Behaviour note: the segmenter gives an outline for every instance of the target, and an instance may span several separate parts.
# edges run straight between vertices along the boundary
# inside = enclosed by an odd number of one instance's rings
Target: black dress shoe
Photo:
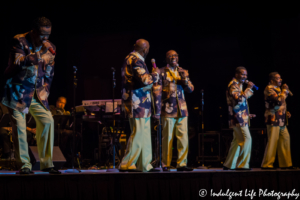
[[[149,172],[160,172],[160,170],[158,169],[153,168],[148,171]]]
[[[32,173],[30,169],[28,168],[23,168],[19,170],[19,173],[22,174],[28,174]]]
[[[164,170],[162,171],[170,171],[170,168],[166,167],[161,168]]]
[[[276,170],[276,168],[272,167],[261,167],[262,170]]]
[[[182,167],[177,168],[177,171],[193,171],[193,168],[189,168],[189,167],[184,166]]]
[[[291,167],[286,167],[280,168],[284,170],[289,169],[293,169],[291,170],[296,169],[297,169],[297,167],[289,166]]]
[[[231,169],[225,166],[223,166],[223,170],[233,170],[235,169]]]
[[[253,170],[250,168],[235,168],[235,170]]]
[[[41,171],[48,172],[50,173],[48,174],[60,174],[62,173],[53,167],[51,168],[46,168],[41,170]]]

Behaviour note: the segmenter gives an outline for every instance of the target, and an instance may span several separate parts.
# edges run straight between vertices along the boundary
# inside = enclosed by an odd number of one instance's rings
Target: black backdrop
[[[248,78],[261,88],[249,101],[251,113],[257,114],[257,118],[250,123],[254,128],[265,127],[263,116],[264,111],[263,90],[268,82],[268,74],[273,71],[278,71],[295,95],[287,100],[288,108],[292,114],[289,128],[291,137],[293,162],[295,166],[300,166],[300,154],[297,147],[300,138],[296,123],[300,120],[299,111],[299,95],[297,89],[298,82],[299,54],[299,32],[299,10],[296,5],[271,4],[233,5],[226,4],[216,5],[189,3],[176,4],[172,2],[163,6],[159,4],[153,7],[150,2],[141,2],[137,4],[125,3],[92,3],[87,1],[73,4],[35,1],[11,2],[1,2],[1,40],[0,69],[2,74],[7,64],[10,40],[16,34],[26,32],[30,30],[31,21],[38,16],[46,16],[52,21],[53,27],[50,39],[57,47],[57,53],[54,79],[49,99],[50,104],[54,104],[58,96],[66,96],[68,100],[67,109],[73,105],[73,98],[72,66],[76,65],[78,69],[78,84],[76,105],[80,105],[82,100],[103,99],[108,99],[112,97],[111,86],[111,66],[117,69],[117,82],[116,97],[121,99],[120,90],[120,68],[125,57],[132,49],[134,42],[141,37],[150,41],[150,52],[146,60],[150,71],[151,67],[150,59],[155,58],[159,67],[165,66],[165,54],[169,49],[174,49],[179,53],[180,65],[189,70],[191,79],[195,86],[195,92],[186,96],[192,120],[196,119],[192,109],[200,103],[200,90],[205,89],[205,126],[207,130],[217,130],[220,126],[220,111],[223,116],[227,116],[227,111],[225,95],[226,86],[233,76],[235,67],[242,65],[248,69]],[[225,117],[222,123],[227,126]]]

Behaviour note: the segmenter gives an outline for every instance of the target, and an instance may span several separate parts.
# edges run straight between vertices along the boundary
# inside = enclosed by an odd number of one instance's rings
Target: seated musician
[[[67,166],[68,168],[71,163],[72,155],[71,151],[72,147],[72,140],[73,130],[72,123],[70,126],[69,121],[68,121],[65,128],[58,133],[57,127],[55,127],[55,142],[57,145],[58,141],[57,143],[58,134],[60,134],[60,144],[58,144],[67,161]],[[52,116],[57,115],[71,115],[70,112],[65,110],[65,106],[67,102],[67,98],[62,96],[58,98],[56,102],[56,106],[50,105],[50,110],[52,114]],[[76,135],[76,145],[74,146],[78,147],[80,145],[78,145],[80,141],[79,138],[80,138],[80,134],[78,132]],[[77,147],[74,152],[78,152],[76,149],[78,149]]]

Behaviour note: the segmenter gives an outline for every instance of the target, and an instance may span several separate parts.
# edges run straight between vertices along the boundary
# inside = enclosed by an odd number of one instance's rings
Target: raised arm
[[[271,86],[267,86],[264,92],[265,96],[267,101],[272,102],[279,106],[281,106],[284,102],[287,97],[288,93],[287,89],[283,89],[280,94],[277,94],[277,93],[273,87]]]
[[[181,77],[181,79],[182,80],[178,81],[178,84],[182,85],[184,89],[184,91],[188,92],[189,93],[193,92],[194,90],[194,86],[191,81],[190,82],[188,70],[184,70],[183,68],[179,67],[178,71]]]
[[[229,90],[229,95],[231,95],[238,103],[242,103],[246,101],[246,99],[250,98],[253,94],[253,92],[250,88],[246,88],[244,92],[241,90],[240,89],[238,84],[234,82],[235,83],[233,83],[228,87],[230,87]]]
[[[151,73],[147,73],[146,69],[145,69],[142,61],[136,58],[130,58],[128,60],[132,66],[133,74],[133,78],[144,84],[145,86],[154,83],[158,82],[159,78],[159,74],[156,72]]]

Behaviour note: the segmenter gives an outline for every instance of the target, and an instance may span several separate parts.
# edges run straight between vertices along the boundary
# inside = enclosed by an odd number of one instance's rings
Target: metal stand
[[[161,129],[161,118],[159,118],[157,128],[157,136],[158,140],[159,152],[159,167],[155,168],[156,169],[162,171],[162,144]]]
[[[72,154],[72,168],[70,169],[65,170],[66,173],[77,173],[82,172],[78,169],[75,169],[74,166],[74,160],[75,154],[74,156],[75,147],[76,129],[76,96],[77,80],[78,80],[76,76],[77,68],[76,66],[73,66],[74,73],[74,77],[73,94],[73,102],[74,100],[73,107],[73,128],[72,149],[71,148]]]
[[[111,168],[107,169],[107,172],[119,172],[119,170],[115,168],[115,134],[116,136],[115,129],[115,108],[114,101],[115,103],[114,91],[116,86],[115,71],[115,70],[112,66],[111,70],[112,68],[113,80],[112,78],[113,83],[112,86],[113,84],[112,90],[113,96],[112,94],[113,106],[113,128],[112,126],[113,130],[112,132],[113,138],[112,144],[113,146],[113,168]]]
[[[201,150],[202,158],[202,166],[197,167],[197,169],[207,169],[209,168],[205,166],[204,163],[204,91],[202,88],[201,93],[202,97],[201,102],[202,100],[201,107],[201,112],[202,124],[202,128],[201,141],[202,139],[201,143],[201,147],[202,151]]]

